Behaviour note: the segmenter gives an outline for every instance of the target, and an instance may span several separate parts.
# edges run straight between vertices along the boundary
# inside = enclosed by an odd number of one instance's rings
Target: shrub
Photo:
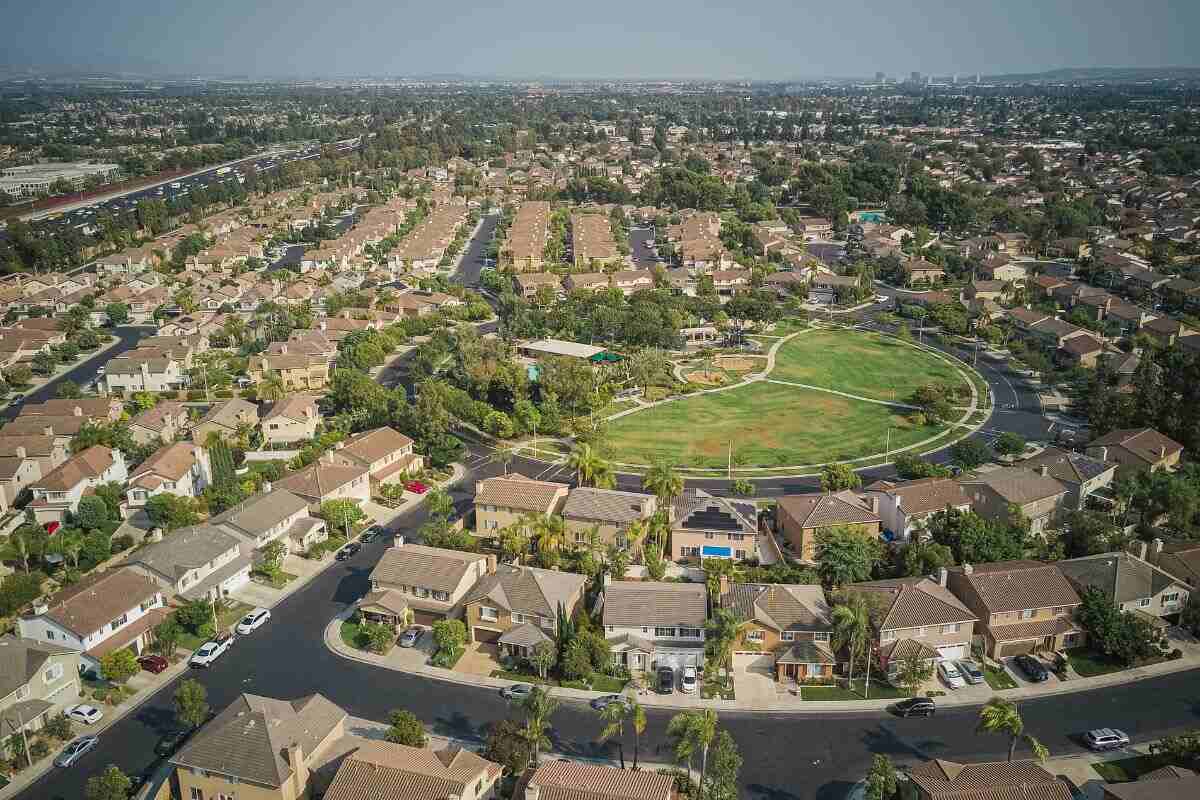
[[[55,716],[50,718],[45,724],[43,728],[43,732],[61,741],[65,741],[71,739],[73,735],[73,731],[70,719],[64,713],[60,713]]]
[[[30,754],[35,761],[46,757],[50,752],[49,745],[43,739],[39,738],[32,741],[29,746]]]
[[[1184,655],[1181,649],[1175,647],[1170,653],[1167,657],[1171,660],[1176,660],[1181,659]]]

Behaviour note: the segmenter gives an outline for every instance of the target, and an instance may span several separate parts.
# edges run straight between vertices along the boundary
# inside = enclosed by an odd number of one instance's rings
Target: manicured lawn
[[[1071,666],[1077,674],[1083,677],[1088,677],[1105,674],[1126,669],[1126,666],[1117,661],[1113,660],[1102,654],[1085,648],[1067,650],[1068,658]]]
[[[580,681],[561,681],[552,677],[543,680],[536,673],[523,671],[499,669],[492,672],[489,677],[499,678],[523,683],[576,688],[612,694],[621,693],[625,687],[625,682],[607,675],[594,675],[590,682]]]
[[[361,626],[357,621],[351,620],[347,620],[342,623],[340,631],[343,642],[349,646],[358,649],[366,649],[367,644],[365,638],[362,633]]]
[[[283,589],[290,581],[294,580],[297,576],[293,574],[285,572],[281,570],[274,579],[273,579],[262,573],[254,573],[253,579],[257,582],[275,589]]]
[[[720,676],[714,680],[705,679],[702,683],[700,689],[701,697],[705,699],[717,698],[729,700],[735,699],[735,693],[732,679],[725,676]]]
[[[775,368],[769,376],[774,379],[798,382],[876,399],[903,402],[921,385],[935,381],[961,384],[964,380],[951,365],[928,353],[886,337],[857,331],[829,330],[804,333],[784,344],[777,353]]]
[[[1147,755],[1142,755],[1112,761],[1093,763],[1091,767],[1107,782],[1125,782],[1137,780],[1138,777],[1168,764],[1167,760],[1157,756]]]
[[[650,464],[660,458],[682,466],[724,469],[731,440],[734,466],[783,467],[851,459],[884,452],[887,427],[892,426],[891,445],[893,451],[944,432],[942,426],[913,426],[908,419],[885,406],[780,384],[756,383],[722,392],[689,397],[625,416],[608,424],[609,439],[619,463]]]
[[[907,690],[897,688],[883,682],[872,680],[870,687],[869,698],[865,697],[865,681],[856,678],[853,682],[854,691],[842,686],[801,686],[801,699],[808,701],[847,701],[869,699],[899,699],[911,697]]]
[[[1018,685],[1014,679],[1002,668],[993,667],[986,664],[980,664],[979,667],[984,676],[986,682],[993,690],[998,690],[1014,688]]]

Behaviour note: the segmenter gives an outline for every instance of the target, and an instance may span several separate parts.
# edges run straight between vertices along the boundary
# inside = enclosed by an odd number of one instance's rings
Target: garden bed
[[[251,577],[255,582],[278,590],[283,588],[298,576],[295,575],[281,570],[274,576],[270,576],[266,574],[257,572],[253,573]]]
[[[516,670],[499,669],[490,673],[490,677],[499,678],[516,682],[566,688],[573,688],[606,693],[621,693],[624,689],[627,683],[621,679],[606,675],[596,674],[586,681],[578,680],[562,680],[551,677],[543,679],[535,673]]]
[[[1107,782],[1117,783],[1135,781],[1141,776],[1169,764],[1169,760],[1160,756],[1148,755],[1140,755],[1127,758],[1104,762],[1097,762],[1092,764],[1093,769]]]
[[[1007,672],[1003,667],[981,664],[980,669],[988,686],[995,690],[1000,690],[1016,688],[1018,684]]]

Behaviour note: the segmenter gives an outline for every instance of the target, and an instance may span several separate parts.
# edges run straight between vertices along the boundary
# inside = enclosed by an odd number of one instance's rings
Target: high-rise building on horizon
[[[885,73],[881,71],[877,71],[875,74],[875,81],[878,83],[882,83],[885,81],[886,77]]]
[[[910,74],[910,82],[914,84],[920,84],[922,81],[922,74],[918,71],[912,71]]]

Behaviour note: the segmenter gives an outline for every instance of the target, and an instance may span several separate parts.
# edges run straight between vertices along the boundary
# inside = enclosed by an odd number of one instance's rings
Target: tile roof
[[[475,784],[482,780],[490,784],[500,777],[502,767],[469,751],[457,748],[437,750],[418,748],[377,740],[357,739],[355,747],[346,755],[324,795],[325,800],[445,800],[471,794]]]
[[[541,765],[528,780],[528,784],[537,786],[539,800],[669,800],[675,791],[672,777],[647,770],[635,771],[573,761],[551,761]]]
[[[1056,567],[1074,584],[1082,588],[1093,587],[1102,591],[1109,599],[1118,604],[1154,596],[1171,585],[1186,586],[1186,581],[1171,575],[1155,566],[1124,552],[1111,552],[1056,562]]]
[[[68,491],[86,480],[99,477],[115,463],[112,449],[99,445],[95,445],[72,457],[32,485],[36,487],[54,491]]]
[[[496,572],[482,577],[468,592],[464,600],[465,604],[487,600],[508,611],[554,618],[561,603],[569,613],[573,610],[572,600],[580,594],[587,580],[585,576],[573,573],[522,566],[503,564],[497,566]]]
[[[1069,489],[1066,485],[1055,479],[1021,467],[1004,467],[980,475],[975,478],[961,481],[964,487],[976,485],[986,485],[1008,503],[1022,506],[1066,493]]]
[[[624,525],[649,517],[653,514],[657,504],[656,497],[647,494],[586,487],[571,489],[561,513],[564,518],[588,521],[601,521]]]
[[[1160,778],[1148,781],[1144,775],[1141,779],[1132,782],[1104,784],[1104,792],[1116,800],[1179,800],[1183,798],[1200,796],[1200,776],[1183,777],[1173,780]]]
[[[398,451],[413,446],[413,440],[390,427],[382,427],[358,434],[345,440],[338,452],[355,458],[368,465]]]
[[[294,743],[299,744],[305,759],[310,759],[319,744],[347,717],[347,713],[320,694],[315,694],[292,701],[243,694],[196,733],[170,761],[175,764],[215,772],[278,788],[290,778],[293,770],[286,760],[287,748]]]
[[[119,567],[90,575],[78,583],[61,590],[47,600],[48,610],[44,616],[81,637],[90,635],[143,601],[159,593],[158,586],[150,579],[131,569]]]
[[[605,588],[605,600],[603,610],[603,625],[619,627],[640,627],[650,625],[687,625],[703,627],[707,618],[707,589],[703,583],[671,583],[648,581],[614,581]]]
[[[914,577],[857,583],[847,586],[848,591],[863,592],[879,601],[871,607],[872,622],[878,630],[910,628],[934,625],[977,621],[977,616],[946,588],[926,577]]]
[[[824,642],[808,641],[798,641],[777,656],[776,663],[807,664],[836,664],[836,657],[828,645]]]
[[[332,464],[321,459],[307,467],[282,479],[276,483],[278,487],[315,502],[357,479],[368,476],[369,472],[367,467]]]
[[[531,648],[543,642],[549,642],[554,641],[543,630],[540,626],[532,622],[525,622],[510,629],[501,635],[497,643]]]
[[[410,606],[404,594],[394,589],[380,589],[369,592],[357,602],[357,607],[361,610],[381,609],[389,613],[399,615],[404,613]]]
[[[1020,463],[1022,467],[1036,472],[1043,466],[1047,467],[1049,476],[1061,481],[1081,483],[1098,477],[1107,471],[1115,468],[1115,464],[1056,447],[1048,447],[1040,453]]]
[[[310,395],[302,394],[294,394],[272,404],[271,408],[263,417],[264,421],[281,417],[301,422],[320,417],[317,407],[316,398]],[[305,362],[299,366],[307,366],[307,356]]]
[[[505,476],[499,476],[477,481],[475,504],[492,505],[532,512],[547,513],[552,510],[558,499],[569,486],[565,484],[537,481],[515,472]]]
[[[674,527],[678,529],[695,530],[717,530],[727,532],[737,532],[753,535],[757,534],[757,508],[753,503],[728,499],[711,495],[701,489],[687,488],[674,502]]]
[[[215,424],[234,430],[239,423],[246,422],[257,425],[259,420],[258,406],[240,398],[232,398],[213,405],[196,425]]]
[[[419,586],[438,591],[453,592],[472,569],[481,575],[486,569],[486,557],[479,554],[406,543],[404,545],[386,549],[370,575],[371,581],[396,586]]]
[[[738,583],[730,585],[728,592],[721,597],[721,606],[731,610],[742,620],[759,622],[776,630],[825,630],[831,626],[831,611],[822,588],[816,585],[755,584]]]
[[[1082,601],[1071,584],[1055,565],[1035,561],[1021,560],[972,565],[968,573],[964,567],[953,567],[950,571],[956,575],[952,586],[966,585],[977,596],[983,607],[992,613],[1077,605]]]
[[[186,442],[175,442],[157,450],[130,473],[129,479],[132,484],[140,477],[147,475],[156,475],[175,481],[182,479],[202,457],[204,452],[200,446]]]
[[[910,777],[930,800],[1073,800],[1069,787],[1034,761],[1028,760],[967,764],[937,759],[913,766],[909,771]]]
[[[1184,446],[1151,428],[1114,430],[1088,443],[1088,448],[1097,446],[1120,447],[1148,463],[1156,463],[1163,458],[1182,451]]]
[[[817,528],[834,525],[848,524],[881,523],[880,517],[868,508],[859,496],[848,490],[828,493],[783,496],[778,499],[778,506],[794,519],[801,528]]]
[[[959,483],[952,478],[943,478],[931,477],[887,484],[884,492],[900,499],[900,509],[910,515],[923,514],[943,510],[948,506],[958,508],[969,505],[970,501]]]

